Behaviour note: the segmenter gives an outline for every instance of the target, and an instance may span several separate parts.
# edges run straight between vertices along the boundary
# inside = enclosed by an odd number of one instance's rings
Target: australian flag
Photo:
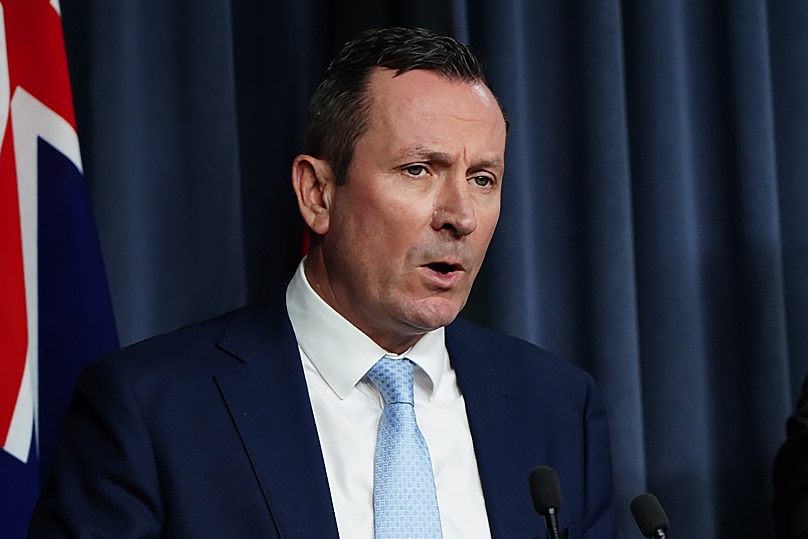
[[[117,336],[100,251],[84,179],[72,101],[58,0],[0,0],[0,537],[9,539],[24,538],[35,499],[50,465],[63,418],[79,370],[89,361],[117,347]]]

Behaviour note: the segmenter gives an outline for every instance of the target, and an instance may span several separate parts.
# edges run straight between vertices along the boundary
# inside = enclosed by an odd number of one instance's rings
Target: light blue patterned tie
[[[385,402],[378,429],[374,469],[374,515],[376,539],[438,539],[442,538],[440,518],[431,461],[426,443],[416,423],[413,394],[414,363],[407,359],[394,359],[383,356],[367,374],[380,392]]]

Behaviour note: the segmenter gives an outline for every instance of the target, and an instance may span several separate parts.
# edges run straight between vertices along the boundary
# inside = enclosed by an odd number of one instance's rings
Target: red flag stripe
[[[4,100],[0,105],[3,109],[2,116],[2,144],[0,148],[0,232],[0,261],[0,296],[3,300],[0,304],[0,339],[9,345],[6,356],[0,364],[0,441],[4,447],[20,390],[26,358],[28,339],[21,229],[16,167],[13,149],[13,134],[9,114],[11,86],[7,60],[7,46],[0,46],[0,87],[0,95]],[[4,29],[8,27],[6,10],[4,2],[0,7],[0,21],[3,27],[0,31],[0,42],[6,43]]]
[[[0,298],[0,337],[8,346],[8,353],[0,363],[0,445],[16,458],[25,461],[29,454],[32,433],[35,427],[38,374],[37,193],[37,140],[41,138],[63,151],[81,170],[60,16],[54,6],[46,0],[0,0],[0,163]]]

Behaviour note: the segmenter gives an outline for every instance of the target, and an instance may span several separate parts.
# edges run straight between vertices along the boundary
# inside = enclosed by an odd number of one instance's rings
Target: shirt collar
[[[444,372],[449,369],[448,357],[446,353],[444,327],[427,333],[418,340],[415,345],[403,354],[392,354],[382,348],[327,304],[310,286],[304,271],[305,257],[300,263],[286,291],[287,309],[299,346],[332,390],[343,400],[374,364],[384,355],[392,357],[407,357],[423,370],[427,379],[416,375],[416,381],[429,382],[432,387],[425,387],[431,396],[439,385]]]

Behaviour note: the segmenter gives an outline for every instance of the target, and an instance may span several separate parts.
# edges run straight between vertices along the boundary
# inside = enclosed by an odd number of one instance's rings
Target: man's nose
[[[453,236],[460,237],[471,234],[477,228],[476,211],[468,179],[463,175],[448,175],[441,185],[436,201],[432,219],[432,226],[435,231],[448,230]]]

